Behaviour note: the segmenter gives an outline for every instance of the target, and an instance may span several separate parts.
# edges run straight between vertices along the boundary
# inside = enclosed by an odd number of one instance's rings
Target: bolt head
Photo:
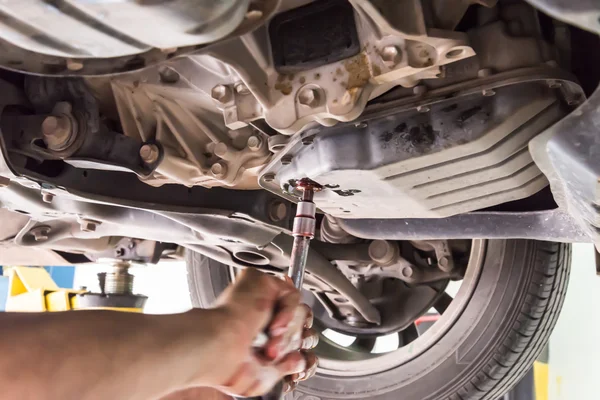
[[[274,181],[275,177],[275,174],[273,173],[268,173],[263,176],[263,180],[266,182],[270,182]]]
[[[424,95],[427,91],[427,87],[423,85],[418,85],[413,88],[413,94],[418,95]]]
[[[393,45],[389,45],[391,46],[386,46],[382,49],[381,53],[381,57],[385,64],[389,66],[392,66],[398,63],[400,58],[400,51],[398,47]]]
[[[240,83],[236,83],[234,87],[236,92],[237,93],[241,95],[245,95],[250,93],[250,91],[247,86],[243,83],[239,82]]]
[[[48,148],[52,150],[61,150],[68,145],[73,133],[73,128],[71,120],[68,116],[64,115],[54,116],[56,115],[50,115],[44,119],[41,126],[41,130]]]
[[[218,162],[212,165],[210,170],[212,175],[217,179],[221,179],[225,177],[227,173],[227,167],[224,163],[220,162]]]
[[[270,204],[268,212],[270,220],[272,221],[277,222],[284,220],[287,215],[287,208],[284,202],[277,200]]]
[[[413,271],[412,267],[406,266],[401,271],[402,275],[407,278],[408,278],[412,277],[413,273]]]
[[[140,149],[139,154],[144,163],[149,164],[155,164],[158,160],[160,155],[160,151],[158,147],[154,144],[144,144]]]
[[[252,151],[258,151],[262,147],[262,143],[263,143],[262,139],[258,136],[253,135],[248,138],[247,143],[247,147]]]
[[[221,103],[225,103],[229,101],[231,98],[231,90],[228,86],[221,84],[219,84],[212,88],[211,93],[211,97],[215,100]]]
[[[300,91],[298,98],[299,103],[310,108],[314,108],[318,106],[320,102],[318,90],[314,89],[307,88]]]
[[[159,69],[159,76],[160,80],[164,83],[171,84],[177,83],[180,79],[180,75],[176,70],[171,67],[167,66],[165,66]]]

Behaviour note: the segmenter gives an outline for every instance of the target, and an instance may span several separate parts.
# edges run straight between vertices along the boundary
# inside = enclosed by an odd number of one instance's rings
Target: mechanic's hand
[[[217,311],[222,314],[221,339],[222,346],[219,351],[219,358],[215,360],[212,385],[222,391],[235,396],[251,397],[266,393],[279,381],[285,378],[286,391],[292,390],[299,381],[308,379],[316,373],[317,359],[309,350],[318,344],[318,335],[311,329],[313,318],[312,312],[308,306],[300,303],[301,295],[289,279],[283,280],[248,268],[242,272],[235,284],[231,285],[217,300]],[[270,339],[261,351],[252,348],[252,341],[261,332],[268,332]]]

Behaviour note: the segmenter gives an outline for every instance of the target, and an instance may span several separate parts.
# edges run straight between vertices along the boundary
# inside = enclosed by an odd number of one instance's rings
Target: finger
[[[307,328],[312,328],[314,319],[314,315],[312,310],[307,304],[303,304],[303,307],[305,307],[307,316],[306,319],[304,327]]]
[[[283,293],[277,304],[278,309],[276,314],[270,324],[269,331],[275,336],[281,335],[286,330],[288,326],[299,313],[297,310],[300,303],[301,297],[300,292],[292,288],[288,291]]]
[[[304,371],[307,365],[305,357],[298,352],[294,352],[283,358],[279,363],[263,365],[258,369],[256,376],[256,382],[254,386],[243,394],[246,397],[258,396],[267,392],[286,376]]]
[[[304,350],[310,350],[316,347],[319,342],[319,336],[317,332],[312,329],[305,329],[303,332],[302,342],[301,349]]]
[[[231,378],[231,379],[218,389],[231,395],[243,395],[256,385],[257,367],[252,363],[247,362],[242,365]]]
[[[284,394],[286,394],[292,392],[297,386],[297,382],[293,381],[287,377],[286,378],[284,382],[284,386],[283,388]]]
[[[318,358],[313,352],[308,352],[304,354],[306,361],[307,368],[304,372],[299,374],[298,381],[304,381],[313,377],[316,373],[318,365]]]

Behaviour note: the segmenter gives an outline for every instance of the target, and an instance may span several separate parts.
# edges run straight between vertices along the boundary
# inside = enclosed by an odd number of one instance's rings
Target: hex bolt
[[[482,95],[486,97],[490,97],[495,95],[497,93],[494,90],[490,89],[485,89],[482,91]]]
[[[430,111],[430,108],[431,107],[423,105],[425,106],[419,106],[416,108],[418,112],[422,113],[426,113]]]
[[[73,133],[73,127],[70,118],[65,115],[56,116],[52,115],[45,118],[41,125],[41,129],[45,141],[51,150],[62,150],[69,142]]]
[[[212,175],[216,178],[218,179],[222,179],[226,176],[227,172],[227,165],[221,162],[217,162],[212,165],[210,170]]]
[[[166,66],[159,68],[159,75],[161,82],[169,84],[173,84],[178,82],[180,79],[180,75],[176,70],[171,67],[167,66]]]
[[[399,60],[400,56],[400,51],[398,47],[393,45],[389,45],[391,46],[385,46],[382,51],[381,53],[381,57],[385,64],[389,66],[393,66],[397,64]]]
[[[243,83],[241,82],[239,82],[234,85],[235,92],[241,95],[245,95],[250,93],[250,91],[247,86]]]
[[[263,176],[263,180],[266,182],[273,182],[275,179],[275,174],[273,173],[268,173],[264,175]]]
[[[314,138],[312,136],[303,138],[302,139],[301,141],[303,145],[310,145],[314,142]]]
[[[546,82],[549,88],[553,89],[557,89],[561,87],[562,85],[562,83],[556,80],[547,80]]]
[[[29,234],[33,236],[35,241],[44,241],[48,240],[49,236],[48,235],[51,230],[51,228],[47,226],[41,226],[33,228],[29,232]]]
[[[480,79],[481,78],[487,77],[492,75],[492,69],[490,68],[486,68],[478,70],[477,75]]]
[[[293,157],[290,155],[286,155],[281,158],[281,164],[283,165],[287,165],[291,164]]]
[[[278,222],[284,220],[288,213],[287,208],[284,202],[276,200],[269,205],[268,214],[270,220],[274,222]]]
[[[413,94],[420,96],[425,94],[428,90],[426,86],[422,85],[418,85],[414,87],[413,88]]]
[[[211,89],[211,97],[215,100],[221,103],[227,103],[231,98],[232,93],[230,87],[227,86],[222,84],[218,84],[220,85],[217,85]]]
[[[320,102],[319,97],[319,92],[315,89],[310,88],[306,88],[301,90],[298,96],[298,102],[303,105],[312,108],[314,108],[318,106]]]
[[[79,219],[80,229],[83,232],[95,232],[98,224],[100,223],[98,222],[87,219],[81,218],[83,219]]]
[[[257,151],[261,149],[263,142],[263,141],[259,136],[253,135],[248,138],[247,143],[247,147],[252,151]]]
[[[42,191],[42,201],[46,203],[51,203],[53,199],[55,196],[53,193],[45,191]]]
[[[143,162],[147,164],[155,164],[158,160],[160,155],[160,151],[157,145],[153,144],[145,144],[139,149],[139,154]]]

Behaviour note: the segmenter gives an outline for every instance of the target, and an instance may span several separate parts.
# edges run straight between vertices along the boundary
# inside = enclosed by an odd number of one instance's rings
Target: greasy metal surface
[[[579,27],[595,33],[600,34],[600,7],[597,0],[525,0],[529,3],[545,13],[561,21],[565,21]]]
[[[402,240],[482,238],[491,239],[505,239],[518,238],[565,242],[590,242],[589,233],[580,227],[574,219],[562,210],[554,210],[516,213],[512,212],[475,212],[444,218],[378,219],[337,220],[338,224],[347,232],[357,237],[368,239],[379,239]]]
[[[182,0],[150,2],[102,0],[98,1],[76,0],[45,1],[41,0],[8,0],[2,2],[0,30],[0,64],[8,68],[35,73],[55,75],[79,75],[112,73],[137,69],[194,50],[200,45],[220,40],[234,31],[244,20],[250,0]]]
[[[328,188],[315,195],[315,203],[323,212],[342,218],[393,218],[444,217],[483,208],[532,195],[547,185],[546,179],[534,164],[526,146],[530,140],[565,114],[561,99],[583,96],[580,87],[572,82],[572,77],[550,67],[542,67],[506,72],[471,82],[443,88],[423,96],[410,99],[402,98],[383,107],[378,105],[367,111],[359,123],[342,125],[326,129],[310,129],[290,141],[261,173],[261,186],[292,200],[293,183],[300,177],[307,176]],[[547,81],[553,77],[563,84],[559,90],[549,88]],[[485,96],[486,92],[494,91],[494,96]]]

